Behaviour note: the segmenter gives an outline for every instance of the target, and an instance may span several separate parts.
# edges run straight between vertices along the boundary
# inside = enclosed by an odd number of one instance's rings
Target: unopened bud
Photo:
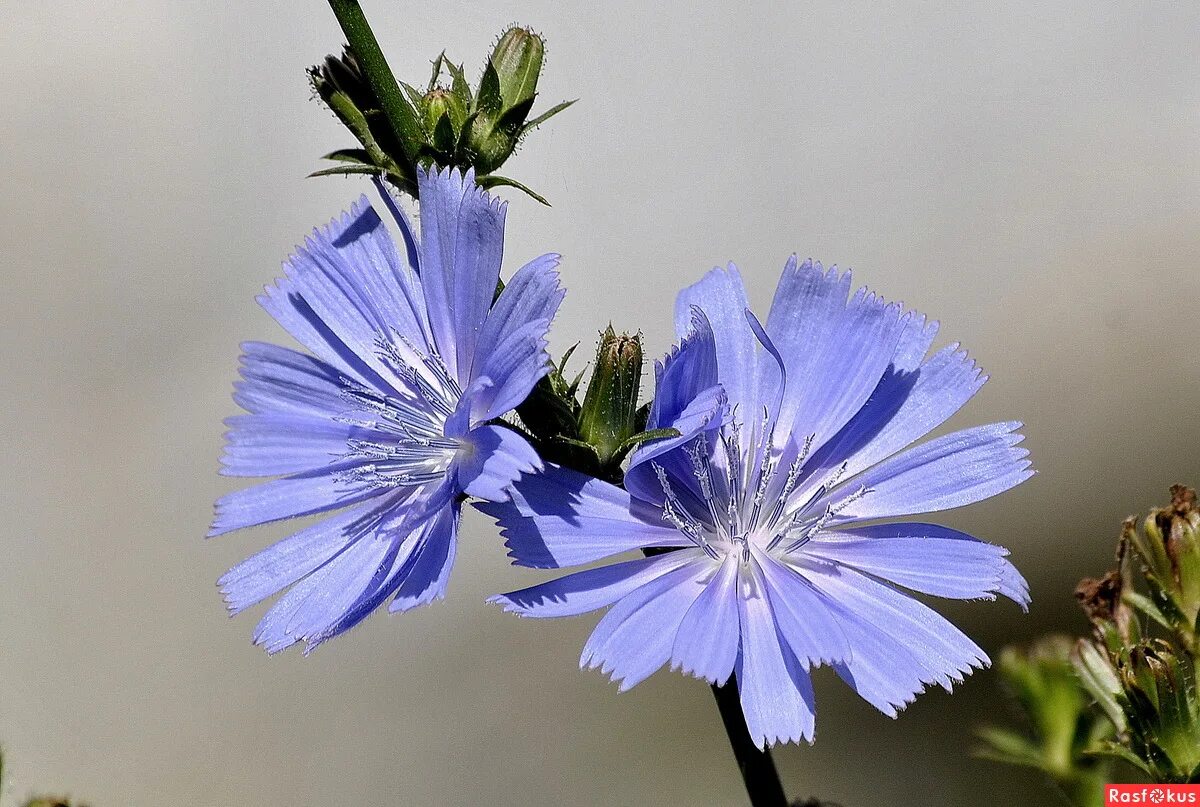
[[[623,444],[637,432],[636,414],[643,364],[643,354],[639,335],[617,334],[610,325],[602,335],[593,372],[582,407],[579,423],[580,438],[597,450],[602,463],[607,463],[616,456]]]
[[[525,28],[513,27],[503,33],[497,43],[490,58],[490,62],[495,69],[499,80],[499,88],[504,111],[527,102],[531,104],[536,94],[537,85],[542,68],[544,56],[544,43],[540,36]]]

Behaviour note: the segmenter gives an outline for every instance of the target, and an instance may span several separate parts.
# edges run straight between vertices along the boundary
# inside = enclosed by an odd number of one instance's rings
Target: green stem
[[[383,54],[358,0],[328,0],[330,5],[368,82],[409,161],[413,160],[415,155],[408,152],[412,144],[420,141],[421,135],[415,112],[403,94]]]

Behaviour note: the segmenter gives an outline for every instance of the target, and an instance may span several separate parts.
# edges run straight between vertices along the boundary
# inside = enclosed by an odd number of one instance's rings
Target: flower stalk
[[[329,0],[330,6],[340,25],[354,54],[361,65],[363,73],[404,151],[404,157],[410,160],[414,157],[403,144],[412,142],[416,138],[419,128],[412,109],[406,101],[359,3],[355,0]]]

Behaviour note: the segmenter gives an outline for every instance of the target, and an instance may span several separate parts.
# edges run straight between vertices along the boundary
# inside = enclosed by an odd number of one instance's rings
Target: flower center
[[[677,486],[687,491],[681,496],[660,464],[653,465],[664,494],[663,517],[716,560],[733,551],[740,551],[744,563],[749,560],[751,544],[783,555],[796,550],[836,519],[838,513],[871,491],[863,487],[836,503],[815,510],[812,505],[838,486],[847,466],[843,462],[824,483],[796,496],[803,483],[811,481],[804,468],[815,438],[810,434],[798,449],[776,449],[775,429],[766,411],[758,429],[751,436],[751,451],[742,448],[742,427],[735,418],[721,427],[714,439],[702,435],[687,445],[692,480],[676,480]],[[782,460],[793,451],[795,455],[782,473]]]
[[[380,488],[391,488],[424,484],[443,477],[462,444],[461,440],[446,436],[446,425],[463,393],[437,352],[424,353],[402,337],[400,342],[381,338],[377,342],[377,355],[399,380],[395,394],[384,393],[343,377],[342,397],[351,405],[351,412],[337,419],[353,427],[344,453],[336,461],[348,465],[336,475],[343,480]]]

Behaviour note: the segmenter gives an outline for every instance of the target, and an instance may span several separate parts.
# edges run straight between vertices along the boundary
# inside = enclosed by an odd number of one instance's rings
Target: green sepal
[[[544,60],[545,47],[541,37],[529,29],[513,26],[500,35],[489,59],[489,65],[494,66],[499,80],[500,93],[505,107],[512,107],[526,100],[532,100],[535,95]]]
[[[346,164],[327,168],[315,171],[307,175],[308,178],[343,175],[379,175],[383,172],[377,166],[362,164]]]
[[[632,436],[622,443],[618,449],[618,453],[625,453],[644,443],[663,439],[667,439],[681,436],[681,432],[677,429],[673,428],[662,428],[653,430],[641,432]]]
[[[455,65],[452,61],[446,60],[445,65],[451,76],[451,91],[461,102],[465,108],[470,109],[473,102],[473,95],[469,83],[466,78],[464,70],[461,65]]]
[[[636,334],[618,334],[610,324],[601,335],[591,376],[584,398],[579,419],[579,438],[594,447],[606,466],[618,464],[623,456],[622,447],[628,439],[634,435],[634,422],[642,376],[643,360],[640,336]]]
[[[432,66],[431,75],[428,83],[426,92],[432,92],[436,86],[442,70],[443,64],[447,61],[444,49],[432,62]]]
[[[536,201],[548,207],[551,206],[547,199],[521,183],[510,178],[494,174],[489,174],[482,177],[477,177],[478,184],[485,189],[500,186],[506,186],[514,188],[523,192]]]
[[[561,102],[545,112],[524,124],[521,130],[522,134],[540,125],[577,102],[579,98],[567,101]]]
[[[358,163],[366,165],[371,165],[373,164],[369,153],[364,149],[339,149],[323,155],[321,159],[340,162]]]
[[[400,85],[415,109],[419,110],[423,107],[425,94],[406,82],[400,81]]]
[[[534,102],[535,98],[529,98],[508,109],[499,117],[494,126],[495,131],[501,132],[513,139],[514,143],[518,140],[523,130],[523,125]]]
[[[432,139],[433,147],[440,153],[452,156],[457,143],[457,135],[448,113],[444,113],[438,120],[434,127]]]
[[[503,106],[503,101],[500,90],[500,83],[499,76],[495,67],[489,60],[485,68],[481,82],[475,98],[475,105],[474,109],[486,114],[495,114],[500,112]]]

